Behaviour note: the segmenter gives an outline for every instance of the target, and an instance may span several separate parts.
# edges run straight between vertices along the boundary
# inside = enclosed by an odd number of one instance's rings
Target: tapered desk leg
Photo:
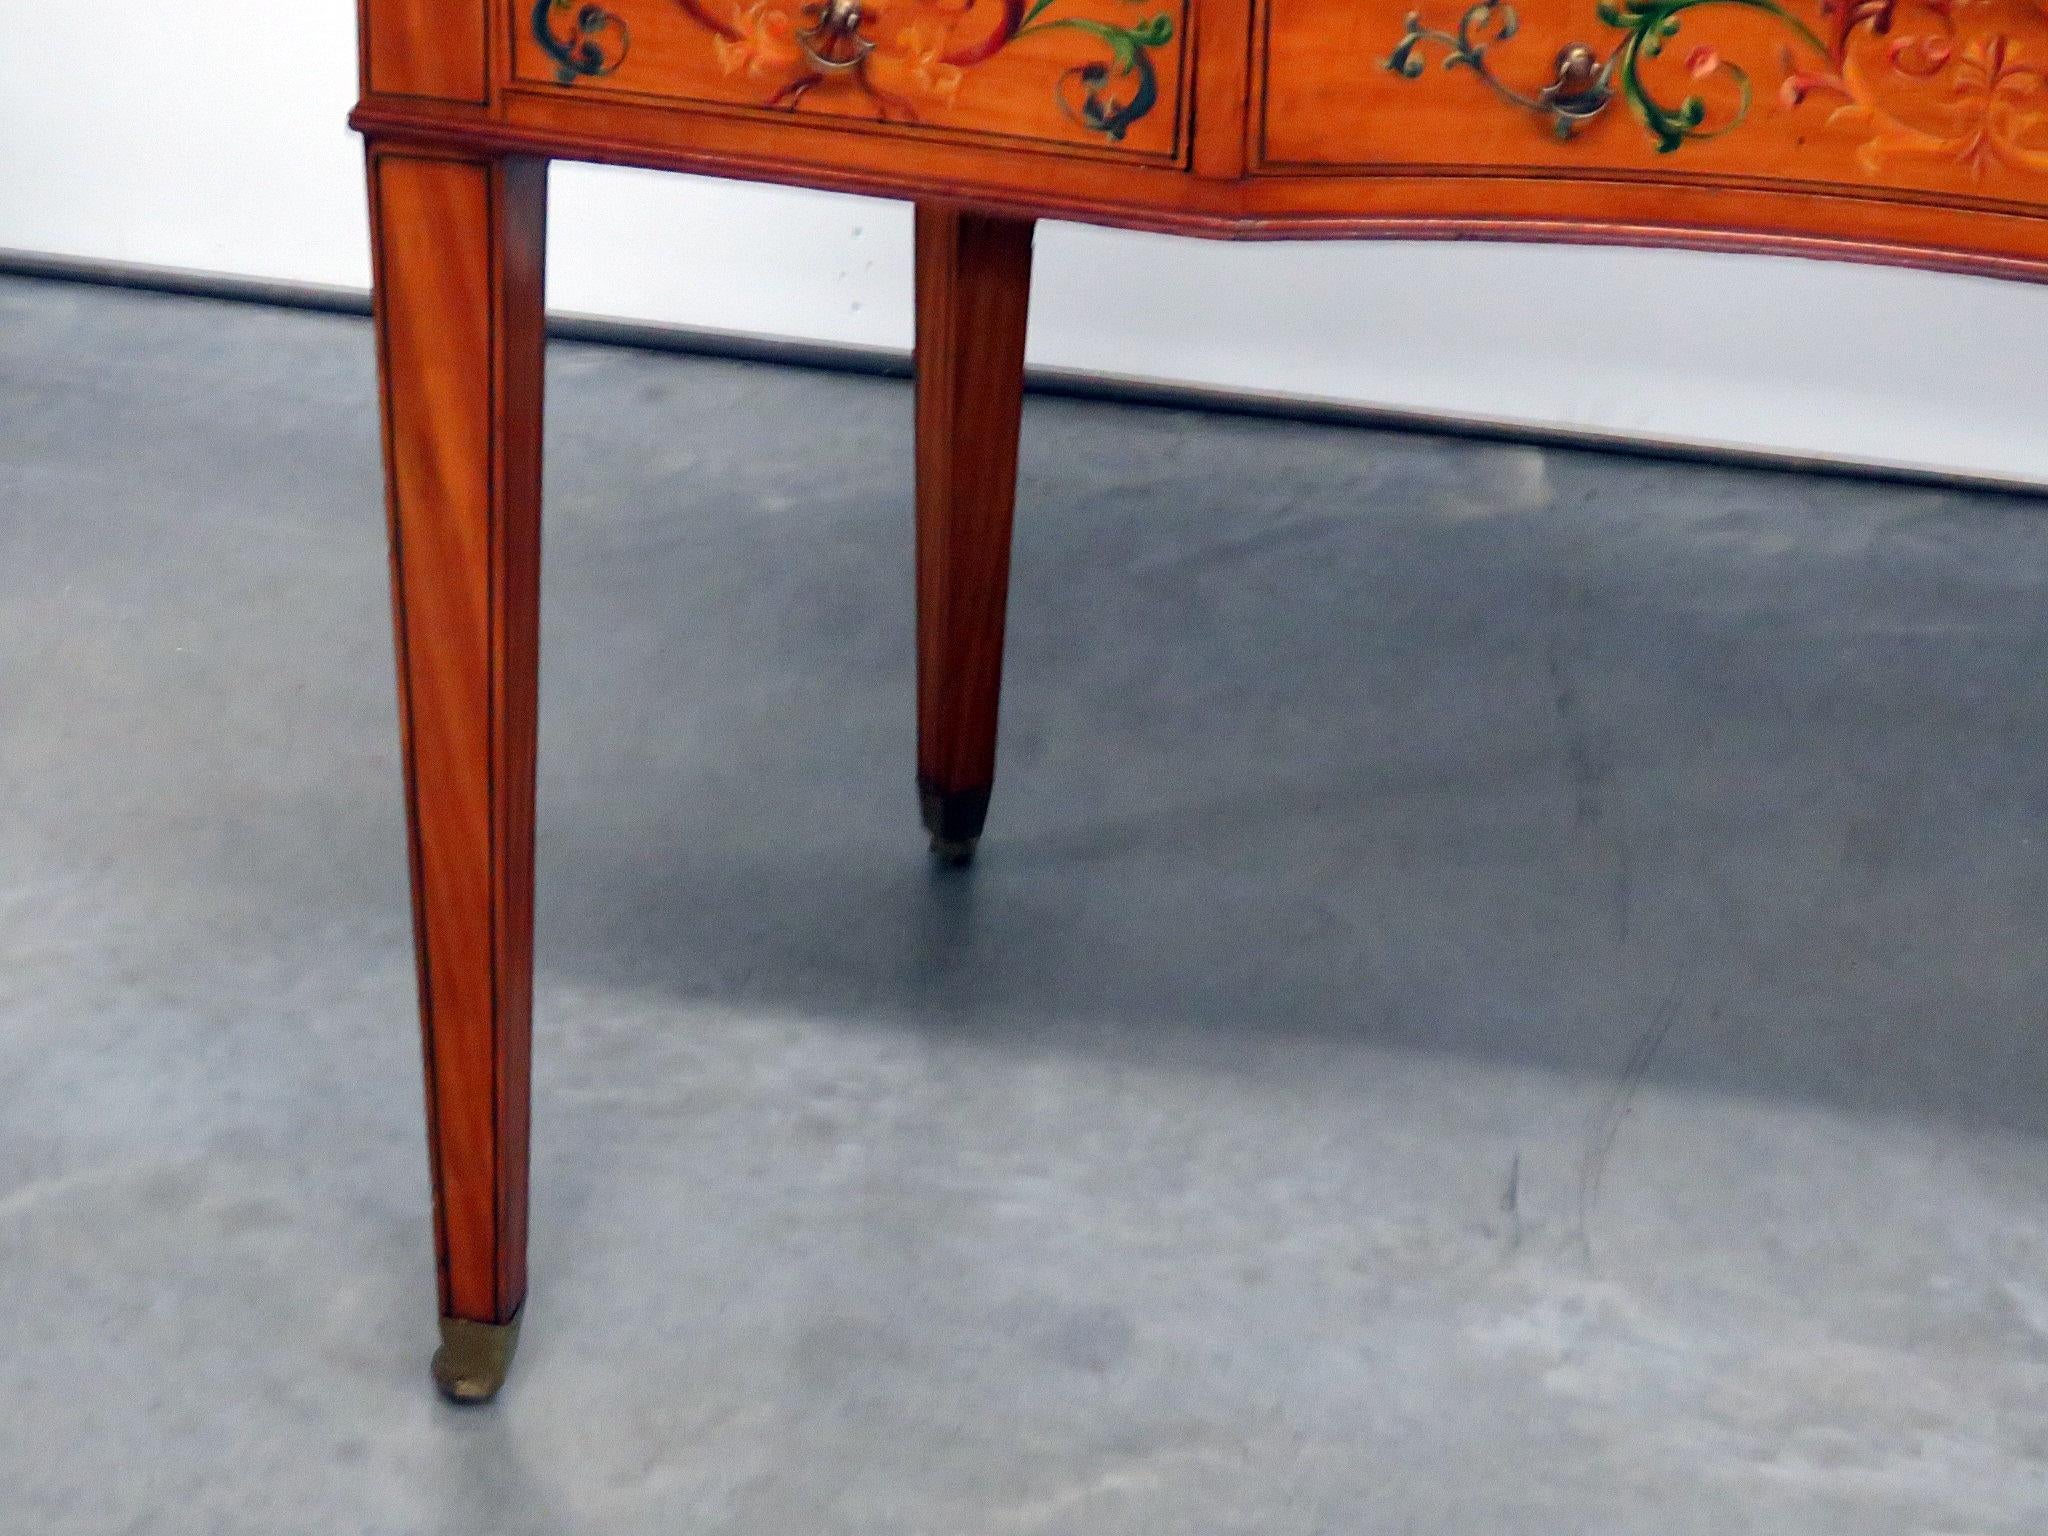
[[[1018,447],[1033,223],[920,204],[916,212],[916,492],[918,785],[923,816],[936,856],[955,865],[970,860],[984,824],[993,778]]]
[[[400,704],[443,1342],[433,1366],[441,1390],[458,1401],[487,1401],[503,1384],[525,1294],[546,163],[541,161],[470,159],[373,142],[368,156]]]

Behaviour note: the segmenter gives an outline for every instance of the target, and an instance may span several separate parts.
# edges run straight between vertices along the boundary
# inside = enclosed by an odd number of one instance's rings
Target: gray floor
[[[551,354],[532,1298],[516,1379],[493,1410],[451,1411],[426,1383],[433,1319],[368,329],[361,321],[19,281],[0,288],[0,1521],[11,1532],[682,1532],[805,1535],[2037,1533],[2048,1518],[2048,848],[2047,505],[2012,499],[1155,411],[1033,402],[1026,424],[1002,780],[982,864],[964,880],[927,872],[911,796],[907,391],[902,384],[562,345]]]

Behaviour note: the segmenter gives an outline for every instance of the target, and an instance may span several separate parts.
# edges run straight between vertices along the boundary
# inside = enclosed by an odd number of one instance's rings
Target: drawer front
[[[761,116],[835,120],[880,132],[982,141],[1016,141],[1114,157],[1179,163],[1185,150],[1188,0],[514,0],[513,86]]]
[[[2048,206],[2048,9],[2038,0],[1407,0],[1260,0],[1254,161],[1267,174],[1359,170],[1716,182],[1956,204]]]

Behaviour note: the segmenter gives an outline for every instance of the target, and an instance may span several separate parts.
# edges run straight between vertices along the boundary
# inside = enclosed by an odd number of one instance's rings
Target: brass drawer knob
[[[1455,34],[1424,26],[1418,13],[1406,16],[1406,31],[1385,66],[1408,80],[1421,77],[1425,67],[1424,47],[1435,46],[1444,49],[1443,68],[1467,67],[1501,99],[1548,119],[1558,138],[1567,139],[1606,108],[1614,98],[1613,79],[1619,52],[1602,61],[1593,48],[1581,42],[1568,42],[1556,54],[1554,79],[1531,96],[1510,86],[1493,71],[1487,56],[1492,46],[1512,40],[1520,28],[1515,8],[1502,0],[1479,0],[1460,17]]]
[[[860,35],[859,30],[865,18],[859,0],[824,0],[824,4],[806,6],[801,14],[817,18],[812,27],[795,31],[796,43],[812,66],[825,73],[842,73],[857,69],[874,47],[873,41]]]

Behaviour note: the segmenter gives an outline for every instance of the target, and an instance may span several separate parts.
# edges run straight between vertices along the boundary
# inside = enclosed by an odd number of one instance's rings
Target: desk
[[[505,1379],[525,1295],[546,164],[560,157],[781,182],[916,201],[917,792],[935,857],[964,867],[982,834],[993,776],[1033,221],[1049,216],[1216,238],[1427,237],[1660,244],[1907,264],[2036,280],[2048,278],[2048,12],[2035,0],[1424,0],[1049,0],[359,0],[362,98],[351,120],[367,143],[395,622],[443,1340],[433,1374],[451,1398],[486,1401]],[[1577,348],[1624,347],[1590,307]]]

